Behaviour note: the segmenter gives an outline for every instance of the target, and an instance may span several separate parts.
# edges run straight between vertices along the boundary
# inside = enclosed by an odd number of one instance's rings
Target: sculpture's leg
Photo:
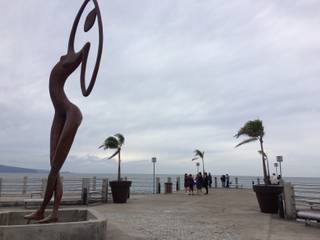
[[[72,145],[75,136],[78,128],[81,122],[82,118],[80,111],[79,111],[74,111],[68,115],[57,146],[54,157],[53,156],[51,170],[48,177],[48,181],[45,195],[44,200],[41,205],[40,210],[44,210],[52,197],[54,190],[58,190],[62,183],[58,179],[60,170],[63,164],[64,163]],[[50,222],[57,221],[58,215],[59,201],[55,206],[51,215],[39,222],[44,223]],[[61,196],[56,196],[61,199],[62,193],[61,191]]]
[[[65,117],[59,119],[59,118],[55,116],[54,121],[57,124],[53,124],[51,131],[50,142],[50,162],[51,168],[53,165],[53,161],[56,151],[59,140],[64,126],[66,120]],[[63,186],[61,181],[60,174],[59,174],[57,178],[55,187],[54,188],[54,203],[53,212],[57,213],[59,208],[63,193]]]
[[[62,197],[63,193],[63,186],[61,181],[60,174],[58,174],[58,175],[55,188],[54,191],[54,204],[53,208],[52,215],[58,217],[58,211]]]
[[[56,150],[60,137],[66,121],[65,117],[60,116],[56,114],[55,114],[52,125],[51,129],[50,138],[50,163],[51,167],[52,167],[54,155],[55,155]],[[34,213],[27,215],[23,218],[33,220],[40,220],[44,218],[44,214],[45,208],[41,207],[39,210]],[[55,198],[56,200],[56,196],[58,197],[62,195],[62,191],[61,192],[55,193]],[[60,200],[58,200],[59,203],[62,197],[60,197]],[[56,186],[54,191],[56,192]],[[61,190],[62,190],[62,186],[61,185]]]

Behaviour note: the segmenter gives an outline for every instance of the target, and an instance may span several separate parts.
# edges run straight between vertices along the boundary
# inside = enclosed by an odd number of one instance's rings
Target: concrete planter
[[[110,185],[112,193],[113,201],[115,203],[126,203],[129,196],[129,192],[131,185],[132,182],[130,181],[110,181]]]
[[[47,224],[25,224],[28,222],[23,217],[31,211],[9,211],[0,213],[0,240],[25,240],[29,239],[36,240],[42,240],[46,239],[55,240],[75,240],[73,239],[82,240],[106,240],[106,230],[107,222],[105,218],[101,217],[98,213],[93,210],[81,209],[65,209],[59,211],[59,222]]]
[[[256,194],[256,195],[259,205],[261,212],[266,213],[278,213],[278,198],[279,194],[283,192],[283,186],[277,185],[255,185],[254,184],[253,189]]]

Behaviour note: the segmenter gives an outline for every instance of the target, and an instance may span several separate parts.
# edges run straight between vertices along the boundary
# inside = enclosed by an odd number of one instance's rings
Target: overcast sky
[[[99,0],[104,26],[104,49],[100,69],[95,87],[88,99],[81,96],[79,70],[68,79],[65,89],[68,96],[82,111],[83,119],[68,158],[63,167],[64,171],[96,173],[116,173],[116,161],[103,159],[112,153],[98,148],[106,137],[121,132],[126,138],[123,155],[123,172],[152,173],[151,157],[157,157],[157,171],[164,173],[195,172],[195,162],[191,161],[195,148],[205,151],[205,169],[214,174],[228,173],[234,175],[262,175],[262,166],[257,142],[234,149],[235,145],[241,140],[232,137],[247,120],[262,119],[265,129],[265,148],[272,166],[277,155],[284,155],[283,174],[289,176],[309,176],[320,177],[320,136],[320,80],[320,1],[314,0],[240,0]],[[19,0],[5,1],[0,2],[0,53],[0,164],[43,169],[49,169],[49,136],[54,110],[48,93],[48,81],[51,69],[65,52],[72,23],[82,1],[78,0],[61,1]],[[89,68],[90,73],[97,45],[97,33],[95,27],[90,34],[83,33],[80,27],[77,42],[78,49],[87,41],[93,42]]]

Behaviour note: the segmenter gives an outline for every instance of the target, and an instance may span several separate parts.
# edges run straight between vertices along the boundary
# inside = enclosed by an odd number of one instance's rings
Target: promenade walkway
[[[252,190],[238,189],[211,189],[208,195],[197,195],[191,196],[187,195],[183,192],[165,195],[166,194],[156,195],[134,196],[129,200],[127,204],[115,204],[111,203],[88,206],[104,215],[108,220],[107,240],[199,240],[203,239],[208,240],[320,240],[320,224],[313,224],[307,227],[301,222],[291,221],[280,219],[277,215],[273,215],[260,213],[255,195]],[[0,212],[2,210],[14,209],[13,208],[0,208]],[[24,207],[13,207],[17,210]]]
[[[264,214],[259,212],[256,198],[252,190],[236,189],[212,189],[208,195],[194,196],[186,195],[182,192],[166,195],[148,195],[141,198],[135,197],[129,200],[127,204],[106,204],[93,207],[108,218],[108,240],[192,240],[204,239],[211,240],[318,240],[320,235],[320,226],[315,224],[309,227],[307,227],[302,223],[280,219],[275,215]]]

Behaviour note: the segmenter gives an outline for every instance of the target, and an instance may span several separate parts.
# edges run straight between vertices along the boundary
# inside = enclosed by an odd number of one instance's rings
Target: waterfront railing
[[[294,199],[296,207],[296,209],[300,210],[303,209],[320,209],[320,184],[312,183],[296,183],[293,185],[294,189]]]

